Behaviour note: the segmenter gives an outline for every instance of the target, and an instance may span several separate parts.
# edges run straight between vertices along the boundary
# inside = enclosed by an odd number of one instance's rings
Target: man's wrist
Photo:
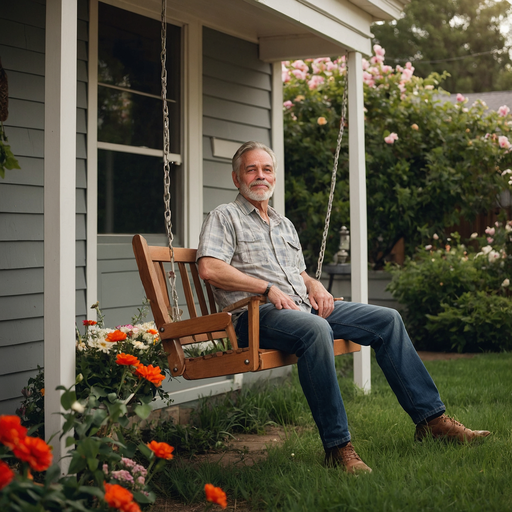
[[[267,285],[266,289],[263,294],[264,296],[268,296],[269,293],[271,288],[273,285],[273,283],[268,282]]]

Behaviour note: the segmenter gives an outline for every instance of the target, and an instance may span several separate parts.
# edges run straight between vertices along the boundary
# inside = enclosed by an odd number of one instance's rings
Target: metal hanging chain
[[[168,273],[168,278],[170,286],[172,303],[170,315],[173,322],[181,320],[181,311],[178,304],[178,298],[176,286],[176,279],[174,255],[173,245],[172,220],[170,202],[171,198],[170,191],[170,166],[169,157],[170,149],[169,116],[167,98],[167,78],[166,61],[167,53],[166,49],[167,27],[166,18],[167,0],[162,0],[161,25],[161,94],[163,109],[163,158],[164,180],[164,198],[165,209],[164,216],[170,256],[171,269]]]
[[[348,98],[348,56],[346,52],[345,57],[345,67],[344,90],[342,100],[342,108],[340,125],[340,129],[338,134],[337,143],[331,179],[331,185],[323,235],[322,243],[317,266],[316,279],[319,280],[322,273],[322,266],[324,258],[329,227],[335,188],[339,157],[344,131],[347,110]]]

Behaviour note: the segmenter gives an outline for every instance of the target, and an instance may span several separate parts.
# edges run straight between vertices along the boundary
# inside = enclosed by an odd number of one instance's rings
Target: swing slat
[[[196,249],[173,248],[174,260],[179,267],[190,319],[172,323],[169,313],[169,301],[164,264],[171,261],[168,247],[148,246],[146,240],[140,235],[135,235],[132,242],[141,280],[150,303],[156,325],[168,356],[169,367],[173,376],[182,376],[191,380],[265,370],[297,363],[297,356],[276,350],[260,349],[259,344],[259,305],[267,300],[261,296],[253,296],[238,302],[218,314],[213,298],[211,287],[200,279],[196,264]],[[205,341],[217,340],[227,338],[230,342],[232,349],[217,352],[213,354],[190,358],[184,356],[183,345]],[[239,349],[230,311],[248,305],[249,315],[249,347]],[[349,340],[334,340],[334,354],[337,355],[359,351],[361,347]],[[195,306],[194,301],[199,303],[200,317]],[[208,297],[208,304],[205,297],[204,288]],[[192,283],[189,277],[189,271],[192,276]]]

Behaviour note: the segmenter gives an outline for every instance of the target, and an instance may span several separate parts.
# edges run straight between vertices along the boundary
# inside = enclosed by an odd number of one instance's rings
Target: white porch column
[[[283,85],[281,73],[281,62],[272,62],[272,124],[272,148],[276,155],[277,161],[277,178],[276,185],[273,196],[273,206],[277,211],[283,215],[285,214],[285,186],[284,131],[283,108]]]
[[[350,52],[348,58],[349,74],[348,78],[349,104],[348,112],[349,126],[350,219],[351,245],[351,294],[353,302],[368,303],[367,215],[366,194],[364,119],[364,103],[362,57],[360,52]],[[360,352],[354,354],[354,382],[367,393],[371,390],[370,347],[362,347]]]
[[[54,389],[59,385],[70,386],[75,382],[75,220],[76,144],[77,17],[77,0],[46,0],[45,99],[44,196],[44,340],[45,394],[45,430],[47,440],[62,427],[63,419],[57,413],[61,410],[60,401],[61,392]],[[59,461],[66,451],[64,438],[60,442],[57,435],[52,441],[54,460]],[[64,461],[60,464],[62,469],[68,464]]]
[[[185,116],[185,168],[184,172],[185,186],[185,234],[184,247],[197,247],[199,242],[199,236],[203,220],[203,134],[202,85],[203,81],[202,70],[202,25],[198,22],[190,22],[185,28],[184,72],[185,76],[184,84]]]

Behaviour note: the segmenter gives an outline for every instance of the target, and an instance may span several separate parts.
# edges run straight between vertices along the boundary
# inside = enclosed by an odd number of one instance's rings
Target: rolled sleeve
[[[233,225],[225,216],[221,211],[215,210],[208,215],[203,224],[200,236],[197,254],[197,261],[202,257],[212,257],[223,261],[230,264],[234,255],[236,244],[236,237]]]

